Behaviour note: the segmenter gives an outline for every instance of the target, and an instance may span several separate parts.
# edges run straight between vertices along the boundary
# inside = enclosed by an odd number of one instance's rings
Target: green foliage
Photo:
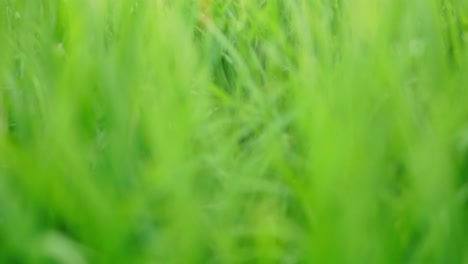
[[[195,1],[125,0],[1,0],[0,5],[0,263],[468,263],[468,2],[464,0],[212,0],[210,10],[201,10]],[[209,13],[201,23],[199,13]]]

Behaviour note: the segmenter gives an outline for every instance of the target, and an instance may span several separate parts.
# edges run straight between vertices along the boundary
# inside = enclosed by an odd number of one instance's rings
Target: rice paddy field
[[[23,0],[0,0],[0,263],[70,263],[287,263],[468,263],[468,0],[459,0]]]

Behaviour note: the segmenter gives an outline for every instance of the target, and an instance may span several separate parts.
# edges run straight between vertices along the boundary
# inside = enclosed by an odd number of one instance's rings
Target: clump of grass
[[[463,1],[439,0],[387,1],[383,0],[257,1],[152,1],[142,0],[120,1],[38,1],[2,0],[0,6],[0,263],[468,263],[468,100],[467,4]]]

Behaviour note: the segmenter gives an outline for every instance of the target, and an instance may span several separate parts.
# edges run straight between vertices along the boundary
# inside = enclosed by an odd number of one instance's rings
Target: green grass
[[[0,0],[0,263],[468,263],[468,0],[212,0],[211,21],[200,24],[197,1],[184,0]]]

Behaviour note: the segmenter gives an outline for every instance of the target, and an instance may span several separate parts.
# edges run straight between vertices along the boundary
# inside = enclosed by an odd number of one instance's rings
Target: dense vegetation
[[[0,0],[0,263],[468,263],[468,0],[216,0],[208,1],[178,0]]]

